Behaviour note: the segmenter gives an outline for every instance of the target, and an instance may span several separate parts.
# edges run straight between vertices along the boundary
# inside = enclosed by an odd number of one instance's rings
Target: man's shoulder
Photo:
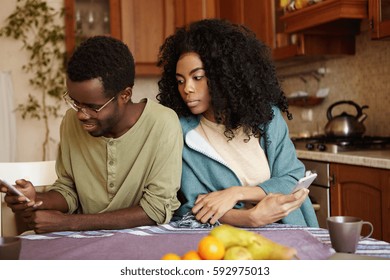
[[[149,99],[142,99],[141,102],[147,102],[147,105],[149,110],[148,111],[152,113],[152,115],[156,116],[158,118],[162,118],[160,117],[167,118],[174,118],[178,119],[177,114],[170,108],[162,105],[153,100]]]
[[[63,115],[62,123],[63,127],[65,124],[68,128],[71,127],[75,127],[75,125],[79,123],[77,118],[76,116],[76,112],[72,109],[68,109],[65,113],[64,117]]]
[[[175,126],[179,127],[180,126],[179,121],[179,119],[175,111],[154,101],[150,99],[147,99],[147,108],[145,111],[147,115],[147,119],[151,122],[156,123],[160,125],[165,127],[168,126]]]

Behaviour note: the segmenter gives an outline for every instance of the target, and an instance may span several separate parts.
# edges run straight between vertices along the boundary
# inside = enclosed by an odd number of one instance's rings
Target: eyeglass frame
[[[87,110],[91,110],[95,112],[96,114],[100,112],[103,109],[118,96],[114,96],[101,106],[100,108],[96,109],[86,106],[82,107],[82,106],[76,104],[77,101],[72,98],[69,94],[66,90],[62,97],[68,106],[77,112],[82,111],[86,116],[91,117],[91,114],[88,113]]]

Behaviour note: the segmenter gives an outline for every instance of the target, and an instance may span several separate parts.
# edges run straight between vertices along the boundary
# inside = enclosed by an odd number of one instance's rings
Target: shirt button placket
[[[110,201],[112,200],[115,195],[116,191],[115,186],[116,166],[115,158],[116,152],[116,145],[115,141],[111,140],[107,143],[107,170],[108,172],[107,177],[108,197]]]

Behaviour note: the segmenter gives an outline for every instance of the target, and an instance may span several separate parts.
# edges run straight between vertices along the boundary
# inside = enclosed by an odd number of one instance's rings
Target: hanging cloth
[[[14,92],[13,87],[11,73],[9,72],[0,71],[0,162],[12,162],[16,160],[16,124],[15,109],[13,99]]]

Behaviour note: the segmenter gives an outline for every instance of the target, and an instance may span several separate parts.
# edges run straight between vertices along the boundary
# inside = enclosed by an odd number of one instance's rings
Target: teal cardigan
[[[181,186],[179,193],[179,197],[182,203],[181,207],[175,212],[175,219],[179,219],[191,210],[198,195],[224,189],[233,186],[238,186],[242,184],[233,171],[229,168],[211,146],[194,130],[199,124],[200,116],[181,117],[180,120],[184,136],[183,160],[183,164]],[[260,140],[260,144],[264,151],[267,157],[271,174],[271,178],[259,185],[266,193],[277,193],[290,194],[298,179],[304,176],[305,167],[297,158],[294,146],[289,137],[287,124],[283,118],[279,109],[274,107],[274,117],[270,123],[264,127],[265,135]],[[292,212],[286,217],[280,221],[286,224],[300,225],[312,227],[318,227],[318,222],[309,198],[307,198],[300,208]],[[238,203],[235,208],[241,208],[243,203]]]

